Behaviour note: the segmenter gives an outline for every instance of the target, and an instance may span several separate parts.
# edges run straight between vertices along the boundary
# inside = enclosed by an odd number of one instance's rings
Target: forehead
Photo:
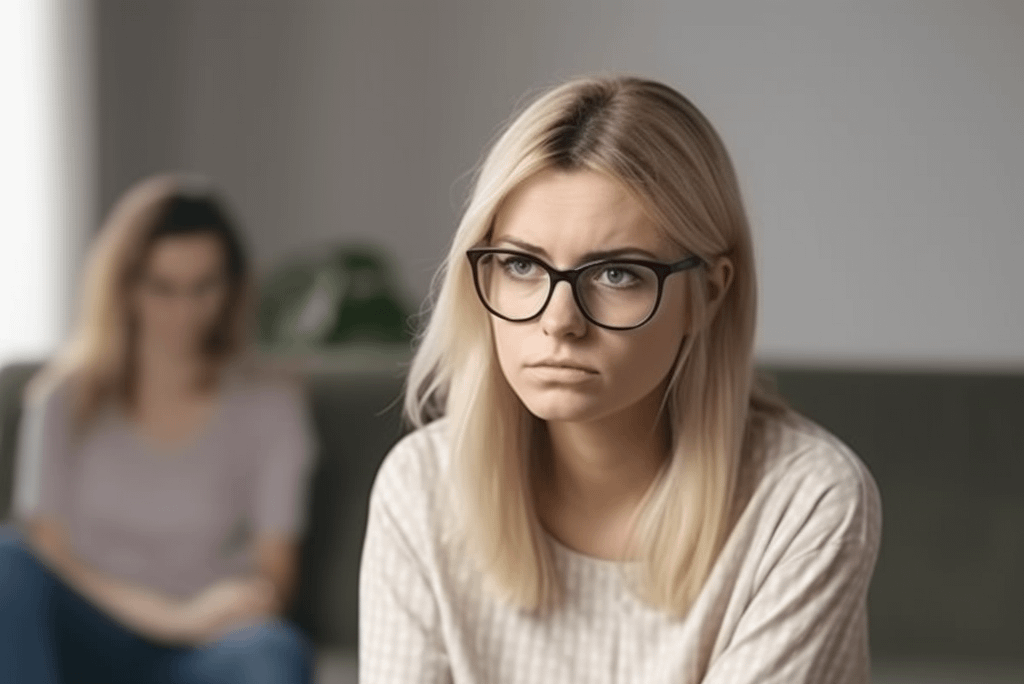
[[[586,170],[575,171],[545,170],[522,184],[505,199],[495,218],[492,244],[509,237],[541,248],[554,258],[569,261],[587,252],[637,248],[667,257],[673,251],[671,245],[646,212],[640,202],[622,184],[606,175]]]
[[[146,260],[145,269],[149,276],[172,279],[188,279],[208,277],[212,273],[220,272],[224,265],[223,245],[218,237],[209,233],[198,233],[190,235],[172,236],[158,238],[150,247]]]

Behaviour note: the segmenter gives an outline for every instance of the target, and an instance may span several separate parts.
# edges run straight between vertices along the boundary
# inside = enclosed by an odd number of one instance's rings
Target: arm
[[[255,573],[272,586],[274,595],[274,612],[283,613],[293,597],[297,582],[299,550],[298,546],[305,524],[306,504],[314,452],[313,433],[304,397],[295,387],[275,386],[268,389],[254,409],[253,424],[261,430],[260,446],[250,507],[253,535],[252,545],[255,562]]]
[[[869,680],[867,593],[878,552],[881,529],[881,504],[878,490],[866,468],[851,456],[813,458],[814,452],[790,468],[780,498],[786,502],[782,519],[774,525],[775,550],[767,550],[760,560],[765,569],[756,581],[732,633],[711,662],[703,684],[867,684]]]
[[[295,543],[285,536],[261,535],[254,542],[256,560],[254,572],[246,576],[229,577],[212,585],[184,604],[179,610],[178,621],[186,643],[197,644],[212,642],[233,631],[283,613],[289,603],[294,589],[297,563],[297,549]]]
[[[189,641],[189,627],[185,618],[184,604],[157,592],[116,580],[96,571],[76,558],[70,551],[66,529],[57,519],[42,517],[31,520],[28,525],[28,540],[36,554],[65,582],[91,603],[130,629],[155,641],[166,643],[180,643]]]
[[[842,684],[867,684],[869,677],[866,596],[876,550],[861,542],[853,540],[833,543],[784,560],[773,569],[750,602],[729,645],[712,663],[703,684],[815,684],[819,682]]]
[[[451,681],[447,655],[441,632],[440,615],[425,564],[416,550],[417,516],[407,510],[398,510],[401,503],[408,499],[389,475],[395,470],[385,461],[371,497],[367,528],[361,560],[359,598],[359,658],[361,684],[381,684],[393,682],[406,682],[418,684],[445,684]]]
[[[188,600],[177,599],[152,590],[116,579],[97,571],[79,559],[70,551],[65,527],[57,520],[41,518],[29,522],[28,541],[34,551],[49,568],[85,599],[130,630],[152,641],[170,646],[195,645],[215,638],[224,632],[226,627],[261,618],[277,611],[279,597],[267,581],[261,578],[231,578],[218,583]]]
[[[291,536],[279,534],[265,533],[257,536],[254,544],[256,560],[256,568],[258,576],[266,580],[273,589],[273,613],[283,613],[292,600],[296,586],[298,565],[298,545]]]

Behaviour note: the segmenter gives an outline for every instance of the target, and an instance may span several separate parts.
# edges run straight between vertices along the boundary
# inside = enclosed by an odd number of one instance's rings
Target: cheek
[[[636,401],[647,395],[665,380],[672,368],[683,340],[682,325],[656,325],[652,322],[618,344],[614,354],[614,360],[609,365],[613,385],[620,388],[623,397]]]
[[[492,318],[491,327],[495,350],[499,365],[504,375],[510,384],[515,388],[516,382],[516,370],[521,364],[520,355],[522,351],[522,325],[518,326],[504,321]]]
[[[223,291],[220,290],[201,297],[197,305],[197,316],[203,323],[212,323],[221,315],[225,308],[227,301],[227,294]]]
[[[135,311],[139,319],[150,325],[157,325],[169,318],[173,312],[172,299],[154,293],[144,292],[136,296],[134,301],[135,307]]]
[[[226,297],[223,293],[207,293],[188,302],[186,306],[188,311],[181,316],[180,321],[182,332],[190,337],[203,337],[212,331],[224,313]]]
[[[610,393],[609,400],[617,404],[617,408],[624,408],[643,399],[662,385],[672,371],[686,332],[685,317],[679,299],[674,298],[663,301],[656,317],[644,326],[630,333],[620,334],[601,332],[605,338],[601,346],[606,350],[605,367],[609,379],[608,386],[615,390]]]

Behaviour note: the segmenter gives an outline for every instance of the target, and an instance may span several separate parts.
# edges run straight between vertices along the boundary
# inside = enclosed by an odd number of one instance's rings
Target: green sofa
[[[804,368],[772,368],[777,385],[794,406],[830,429],[855,449],[869,465],[882,491],[884,511],[883,541],[870,599],[872,645],[877,663],[967,663],[971,667],[1024,668],[1024,375],[842,371]],[[369,489],[380,461],[402,432],[398,400],[402,389],[399,363],[325,365],[307,372],[308,390],[321,448],[310,499],[310,525],[302,549],[301,585],[293,616],[324,649],[352,653],[356,646],[358,565]],[[19,364],[0,369],[0,519],[9,508],[22,389],[37,365]]]

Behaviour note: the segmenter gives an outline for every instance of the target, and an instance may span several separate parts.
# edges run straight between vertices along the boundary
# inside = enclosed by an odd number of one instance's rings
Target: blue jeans
[[[296,627],[284,622],[270,622],[240,629],[209,645],[197,647],[169,647],[155,644],[133,633],[87,602],[38,561],[20,537],[0,529],[0,683],[32,684],[307,684],[312,681],[312,647]]]

